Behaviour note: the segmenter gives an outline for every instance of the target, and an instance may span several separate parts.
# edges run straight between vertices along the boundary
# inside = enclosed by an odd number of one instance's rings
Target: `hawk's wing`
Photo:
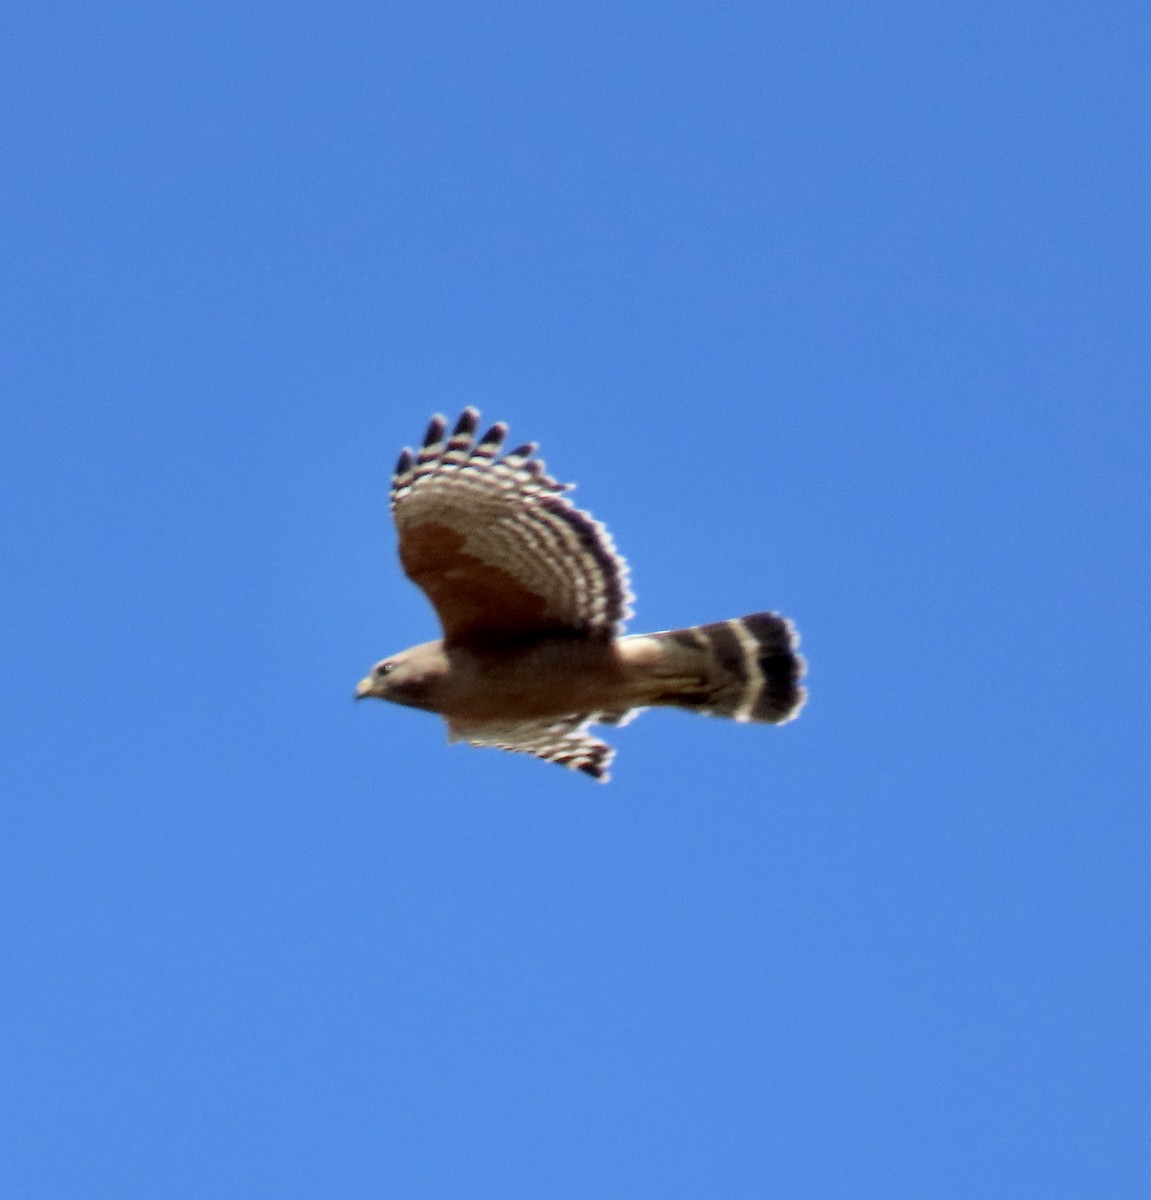
[[[542,759],[589,775],[601,782],[609,782],[608,769],[615,755],[614,748],[589,734],[586,728],[594,722],[610,719],[608,714],[591,713],[530,721],[508,722],[489,722],[465,724],[448,721],[451,741],[465,741],[474,746],[486,746],[533,755]]]
[[[448,644],[477,637],[504,640],[542,633],[573,633],[589,637],[612,637],[630,614],[626,564],[617,553],[605,528],[560,495],[567,488],[546,475],[541,461],[530,459],[536,448],[531,443],[498,457],[507,427],[498,423],[477,441],[478,411],[468,407],[448,437],[443,417],[433,418],[418,456],[405,449],[397,464],[391,494],[392,511],[399,534],[399,553],[405,573],[427,594],[437,612]]]

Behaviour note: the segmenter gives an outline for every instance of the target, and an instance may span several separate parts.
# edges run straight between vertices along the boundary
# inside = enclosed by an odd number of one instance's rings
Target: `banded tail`
[[[797,650],[799,638],[791,622],[777,613],[761,612],[740,618],[647,636],[663,644],[658,675],[674,683],[653,702],[744,722],[782,724],[797,716],[807,696],[800,682],[806,671],[806,663]]]

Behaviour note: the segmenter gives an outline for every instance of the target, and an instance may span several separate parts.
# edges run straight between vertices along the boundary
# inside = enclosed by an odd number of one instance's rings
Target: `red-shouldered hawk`
[[[548,476],[531,443],[499,456],[508,427],[499,422],[477,440],[479,412],[467,407],[449,437],[444,417],[433,417],[420,452],[402,451],[393,478],[391,500],[403,570],[430,598],[442,625],[444,639],[408,649],[379,663],[357,687],[357,698],[374,697],[440,714],[447,724],[451,740],[527,753],[606,781],[614,749],[587,732],[592,723],[622,724],[644,706],[669,706],[744,721],[781,724],[797,716],[806,696],[800,684],[805,668],[792,622],[771,612],[673,631],[622,637],[624,619],[631,615],[627,568],[603,526],[560,495],[569,488]]]

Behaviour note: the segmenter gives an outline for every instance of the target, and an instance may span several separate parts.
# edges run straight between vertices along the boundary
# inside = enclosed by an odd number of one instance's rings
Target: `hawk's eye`
[[[382,677],[388,674],[393,668],[394,664],[385,662],[380,664],[375,668],[374,673],[377,676]]]

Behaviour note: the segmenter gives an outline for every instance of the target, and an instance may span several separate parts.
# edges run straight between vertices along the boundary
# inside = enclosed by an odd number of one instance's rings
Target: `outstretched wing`
[[[492,747],[509,751],[529,754],[570,769],[580,771],[604,783],[610,780],[608,769],[615,755],[615,748],[587,733],[587,727],[595,721],[604,719],[603,715],[594,713],[532,721],[464,724],[448,721],[452,741],[465,741],[476,747]]]
[[[478,411],[467,407],[449,437],[443,417],[434,416],[418,456],[405,448],[397,464],[390,499],[399,537],[399,553],[405,573],[427,594],[439,616],[448,645],[474,639],[513,640],[544,633],[608,638],[618,633],[630,612],[626,562],[616,553],[607,529],[561,496],[567,487],[546,475],[542,462],[531,458],[537,447],[529,443],[499,457],[507,426],[497,423],[477,441]]]

